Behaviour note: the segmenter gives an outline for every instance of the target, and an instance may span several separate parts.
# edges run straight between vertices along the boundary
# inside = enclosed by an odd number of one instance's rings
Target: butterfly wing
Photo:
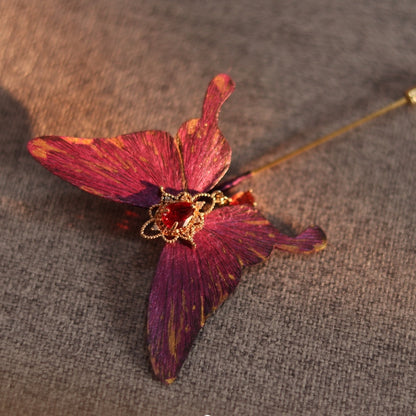
[[[147,207],[159,202],[160,198],[159,186],[164,186],[167,192],[176,192],[184,188],[181,171],[181,162],[177,146],[173,138],[169,134],[162,131],[144,131],[111,138],[98,138],[90,139],[55,136],[38,137],[29,142],[28,148],[33,157],[54,174],[87,192],[117,201]]]
[[[231,159],[231,149],[218,127],[218,117],[221,106],[234,90],[235,84],[229,76],[224,74],[219,74],[212,80],[208,86],[203,106],[201,118],[189,120],[183,124],[179,130],[176,138],[179,144],[182,155],[184,167],[184,174],[186,179],[187,189],[194,192],[204,192],[213,188],[228,170]]]
[[[319,226],[315,226],[308,228],[298,235],[294,237],[290,237],[284,234],[276,232],[276,239],[275,248],[292,253],[301,254],[309,254],[317,252],[324,249],[327,244],[327,239],[325,233]]]
[[[195,235],[196,248],[191,248],[183,243],[167,244],[163,250],[154,279],[149,301],[148,320],[148,339],[151,362],[156,376],[166,383],[172,383],[188,354],[193,342],[208,316],[222,304],[238,285],[243,267],[264,261],[270,254],[275,243],[274,229],[267,220],[251,207],[242,205],[226,207],[215,210],[207,216],[204,228]]]
[[[230,77],[221,73],[211,81],[207,90],[201,118],[188,121],[182,125],[175,140],[167,133],[160,131],[146,131],[123,135],[114,138],[90,139],[56,136],[37,137],[29,142],[28,147],[31,154],[46,168],[63,179],[88,192],[117,201],[146,207],[158,203],[160,199],[159,187],[163,186],[167,192],[175,194],[183,189],[187,189],[198,192],[210,189],[218,182],[228,169],[231,157],[231,149],[218,128],[218,114],[221,106],[234,89],[234,84]]]
[[[327,244],[327,239],[323,230],[318,226],[314,226],[308,228],[298,235],[294,237],[287,236],[276,229],[272,230],[275,236],[275,248],[284,251],[297,254],[311,254],[323,250]],[[246,204],[255,207],[255,198],[251,191],[240,191],[230,197],[230,205],[242,205]]]

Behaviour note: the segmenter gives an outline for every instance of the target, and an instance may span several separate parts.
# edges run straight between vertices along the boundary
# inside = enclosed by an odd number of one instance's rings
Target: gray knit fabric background
[[[416,414],[416,278],[415,274],[416,174],[416,108],[404,107],[240,185],[240,190],[253,188],[260,210],[276,226],[291,234],[317,223],[327,232],[329,243],[326,251],[307,257],[274,252],[267,262],[245,270],[236,293],[207,321],[179,375],[171,386],[164,386],[153,377],[146,348],[146,313],[148,296],[162,243],[140,239],[138,229],[147,218],[143,211],[89,195],[53,176],[30,157],[25,146],[31,137],[50,134],[89,137],[105,137],[145,129],[161,129],[175,134],[182,121],[199,116],[206,86],[216,73],[227,72],[238,86],[221,111],[220,125],[234,152],[229,177],[258,166],[401,97],[404,90],[416,84],[416,6],[414,0],[321,0],[157,1],[6,0],[0,6],[0,176],[1,367],[0,414],[7,415],[411,415]]]

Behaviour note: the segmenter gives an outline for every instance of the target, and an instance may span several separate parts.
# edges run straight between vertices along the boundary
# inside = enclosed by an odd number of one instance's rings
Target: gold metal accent
[[[150,219],[144,223],[140,230],[140,235],[146,239],[153,239],[161,237],[166,243],[173,243],[180,239],[187,241],[194,247],[197,247],[193,239],[194,235],[203,228],[205,217],[217,206],[223,206],[228,204],[232,200],[219,191],[215,191],[211,193],[201,193],[194,195],[184,191],[175,196],[165,191],[163,187],[160,187],[161,197],[160,203],[149,207],[149,213]],[[193,214],[185,224],[181,228],[176,221],[171,227],[167,227],[163,222],[162,217],[169,205],[176,202],[187,202],[192,204]]]
[[[250,172],[251,176],[278,165],[297,156],[322,144],[329,141],[338,136],[361,125],[387,113],[409,103],[415,106],[416,102],[416,86],[406,92],[405,97],[402,98],[368,115],[329,134],[315,140],[310,143],[299,148],[259,168],[255,169]]]
[[[413,87],[406,92],[406,96],[410,104],[415,105],[416,105],[416,87]]]

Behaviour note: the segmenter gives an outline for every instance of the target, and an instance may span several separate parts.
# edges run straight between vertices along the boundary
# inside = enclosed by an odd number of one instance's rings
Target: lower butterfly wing
[[[167,192],[174,193],[184,189],[181,170],[181,163],[177,145],[172,137],[167,133],[160,131],[144,131],[111,138],[97,138],[91,139],[55,136],[48,136],[35,138],[28,143],[28,148],[33,157],[54,174],[87,192],[117,201],[147,207],[159,202],[160,198],[159,186],[163,186]]]
[[[153,283],[149,301],[148,320],[148,338],[151,363],[156,376],[165,383],[171,383],[176,378],[177,374],[188,354],[193,342],[208,316],[218,308],[236,288],[239,282],[242,268],[265,260],[271,252],[275,243],[274,228],[257,211],[248,206],[231,206],[216,210],[207,216],[204,229],[195,235],[196,248],[178,242],[166,245],[162,253]]]
[[[156,376],[162,381],[169,384],[174,381],[191,348],[193,342],[208,316],[216,310],[228,297],[238,285],[243,267],[262,262],[269,256],[273,248],[293,252],[310,253],[324,248],[326,243],[325,233],[318,227],[309,228],[296,237],[289,237],[279,232],[251,206],[238,204],[215,210],[206,217],[204,229],[197,233],[194,238],[196,245],[195,249],[179,242],[166,245],[161,256],[153,283],[149,301],[148,318],[148,340],[151,363]]]
[[[276,239],[275,248],[292,253],[301,254],[309,254],[317,252],[324,249],[327,244],[327,239],[325,233],[319,226],[315,226],[308,228],[298,235],[294,237],[290,237],[284,234],[276,232]]]
[[[323,250],[327,244],[327,239],[323,230],[318,226],[314,226],[308,228],[298,235],[294,237],[291,237],[281,233],[276,229],[272,230],[275,236],[275,248],[284,251],[297,254],[311,254]],[[243,192],[238,192],[230,197],[230,205],[248,205],[255,206],[255,200],[251,191],[247,191]]]

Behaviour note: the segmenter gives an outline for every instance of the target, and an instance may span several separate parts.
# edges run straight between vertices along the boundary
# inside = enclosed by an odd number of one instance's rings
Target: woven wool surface
[[[175,133],[182,122],[199,115],[206,85],[218,72],[230,73],[238,88],[221,110],[220,126],[234,152],[229,177],[258,166],[393,101],[416,82],[416,8],[413,1],[270,0],[248,1],[151,1],[10,0],[0,4],[0,263],[2,303],[0,413],[6,415],[281,415],[321,414],[410,415],[416,413],[416,327],[415,224],[416,108],[404,107],[240,185],[240,190],[252,188],[261,211],[277,227],[292,234],[317,223],[327,232],[329,243],[326,251],[307,257],[274,252],[268,262],[246,269],[235,293],[207,322],[174,384],[165,387],[152,376],[146,344],[146,311],[151,282],[163,244],[139,238],[138,228],[146,221],[146,212],[86,194],[50,174],[31,158],[25,147],[31,137],[50,134],[86,137],[106,137],[146,129],[159,129]]]

